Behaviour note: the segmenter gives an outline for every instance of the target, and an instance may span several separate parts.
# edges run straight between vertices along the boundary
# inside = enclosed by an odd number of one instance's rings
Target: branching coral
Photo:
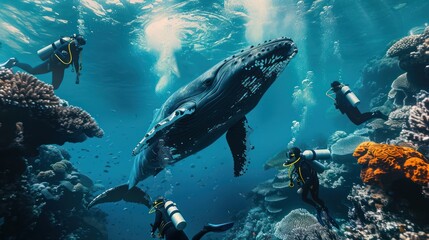
[[[385,186],[390,184],[397,180],[407,178],[416,183],[421,185],[429,183],[429,164],[422,154],[409,147],[403,147],[384,144],[379,144],[372,142],[363,142],[355,150],[353,156],[358,158],[358,163],[362,165],[361,176],[362,180],[366,183],[379,184],[377,185]]]
[[[421,91],[417,96],[417,104],[410,109],[409,115],[408,122],[401,132],[401,137],[402,137],[418,145],[427,145],[429,142],[429,93],[425,91]]]
[[[63,106],[60,99],[54,94],[52,86],[40,81],[33,76],[26,73],[14,73],[9,69],[0,69],[0,120],[1,124],[0,133],[2,137],[0,141],[0,151],[14,147],[12,143],[19,139],[26,154],[34,154],[37,147],[43,144],[62,144],[66,142],[79,142],[83,141],[88,137],[103,137],[103,131],[89,114],[80,108],[71,106]],[[18,135],[17,129],[20,130]]]

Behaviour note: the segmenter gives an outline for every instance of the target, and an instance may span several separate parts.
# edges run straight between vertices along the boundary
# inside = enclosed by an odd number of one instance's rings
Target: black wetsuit
[[[298,175],[297,181],[300,183],[302,190],[301,196],[303,201],[311,205],[317,209],[326,209],[324,202],[319,198],[319,181],[317,173],[313,167],[305,160],[302,160],[296,163],[293,172]],[[311,194],[312,200],[307,197],[309,191]]]
[[[357,107],[352,106],[348,100],[347,100],[345,95],[340,92],[340,90],[338,90],[334,93],[336,93],[335,101],[335,107],[340,110],[343,115],[345,113],[348,117],[355,125],[359,125],[373,118],[381,117],[379,115],[373,112],[369,112],[361,113]]]
[[[162,206],[156,207],[156,212],[155,221],[153,225],[152,226],[152,232],[154,232],[158,229],[161,236],[161,237],[165,237],[166,240],[189,240],[188,236],[183,232],[185,231],[178,230],[176,229],[169,216],[163,204],[160,205]],[[203,229],[192,238],[192,240],[198,240],[202,238],[205,234],[209,232],[208,230]]]
[[[66,41],[61,38],[61,46],[55,50],[53,54],[45,61],[41,64],[35,67],[33,67],[28,64],[17,61],[15,65],[16,66],[31,74],[35,75],[49,73],[47,72],[52,72],[52,84],[55,90],[59,87],[64,77],[64,72],[72,63],[77,74],[79,74],[80,69],[79,66],[79,55],[83,48],[78,45],[77,40],[71,38],[70,40]]]

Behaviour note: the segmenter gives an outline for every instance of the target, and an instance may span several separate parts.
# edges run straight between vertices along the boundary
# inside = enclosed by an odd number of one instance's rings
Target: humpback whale
[[[234,160],[234,176],[241,176],[244,172],[247,161],[246,152],[249,148],[247,139],[249,132],[249,128],[246,116],[257,104],[268,89],[298,51],[294,43],[291,39],[284,37],[267,41],[256,46],[251,46],[220,62],[198,77],[172,94],[155,113],[154,118],[146,134],[133,150],[134,160],[128,183],[108,190],[95,198],[89,205],[89,207],[102,202],[125,200],[138,202],[145,198],[144,205],[148,203],[147,196],[136,197],[132,194],[141,192],[135,189],[138,182],[157,174],[167,166],[175,163],[207,147],[226,133],[226,138]]]

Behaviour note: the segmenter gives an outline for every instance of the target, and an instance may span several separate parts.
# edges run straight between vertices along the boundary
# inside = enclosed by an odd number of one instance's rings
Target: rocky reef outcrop
[[[106,222],[106,214],[98,209],[88,211],[85,206],[92,197],[92,192],[98,188],[90,178],[86,176],[72,165],[70,153],[51,144],[61,145],[67,142],[81,142],[90,137],[103,137],[103,131],[89,114],[81,108],[70,106],[63,100],[55,95],[51,86],[26,73],[14,73],[9,69],[1,68],[0,73],[0,218],[0,239],[107,239]]]

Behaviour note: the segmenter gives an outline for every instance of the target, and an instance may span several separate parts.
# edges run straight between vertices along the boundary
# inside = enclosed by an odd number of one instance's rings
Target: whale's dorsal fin
[[[234,161],[234,176],[238,177],[242,175],[246,171],[245,166],[249,161],[247,159],[247,150],[251,148],[251,147],[248,141],[248,136],[250,132],[250,128],[247,121],[246,117],[244,117],[236,123],[228,130],[226,135],[228,144],[232,153]]]
[[[151,128],[137,145],[132,152],[133,156],[135,156],[139,153],[147,146],[149,141],[154,138],[159,131],[172,124],[184,117],[184,116],[192,114],[195,110],[196,106],[195,102],[190,101],[183,104],[175,110],[169,115],[165,118],[161,120],[157,123]]]

